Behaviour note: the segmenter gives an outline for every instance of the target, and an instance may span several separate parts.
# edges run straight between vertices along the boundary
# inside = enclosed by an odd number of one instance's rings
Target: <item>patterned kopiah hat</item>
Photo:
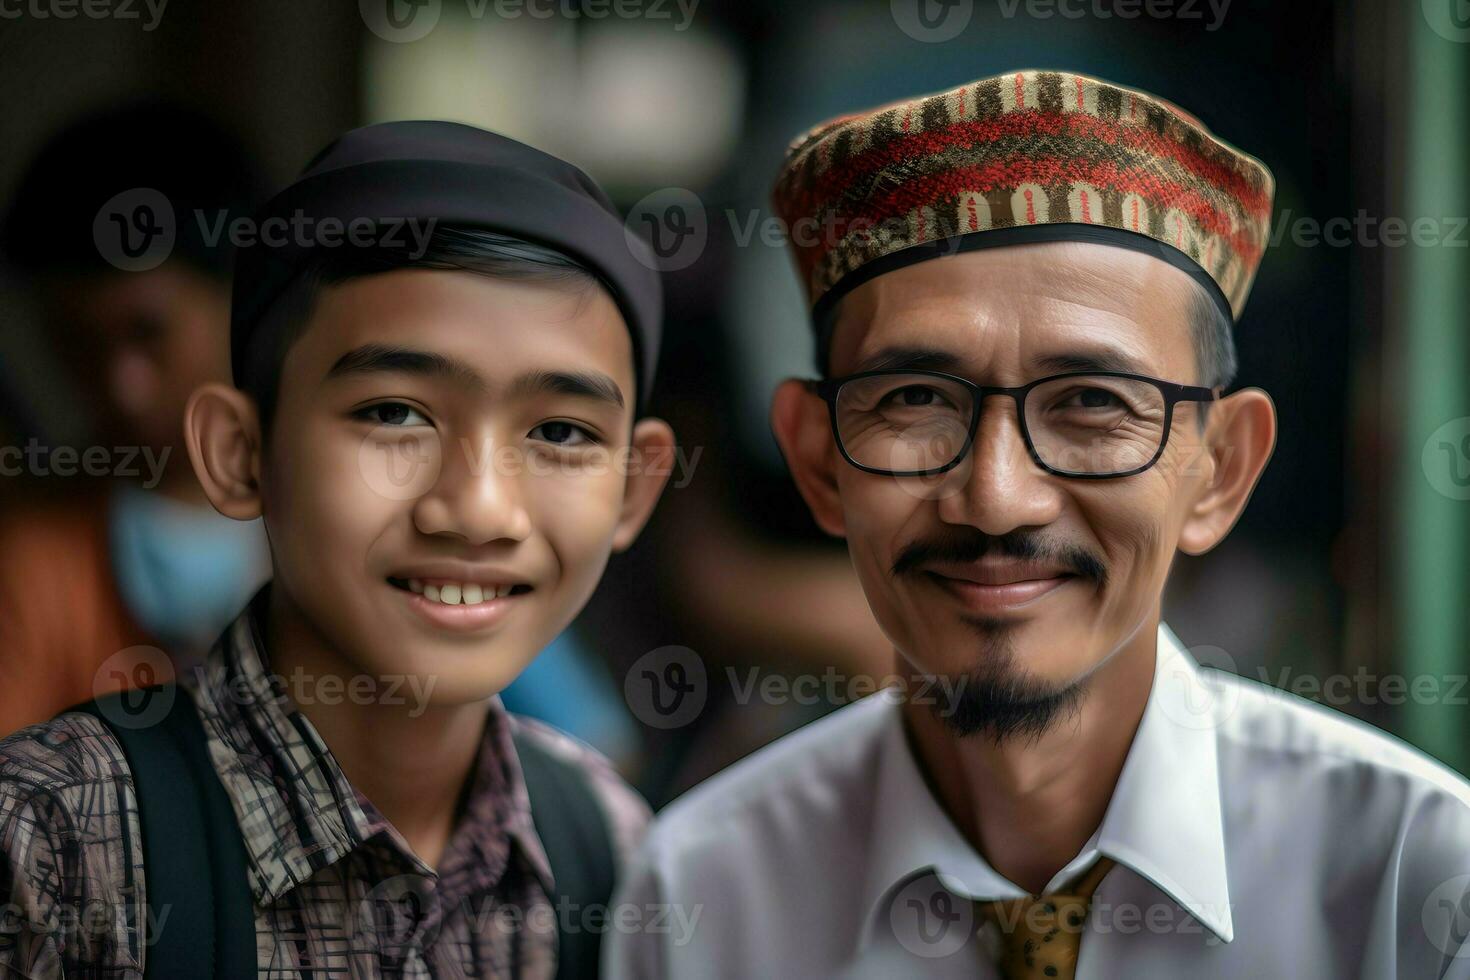
[[[1028,70],[988,78],[948,91],[829,121],[797,140],[790,149],[772,195],[776,211],[783,220],[811,303],[823,362],[833,305],[843,294],[878,275],[925,259],[988,246],[1059,240],[1093,241],[1146,251],[1192,274],[1234,320],[1245,304],[1266,244],[1275,181],[1265,165],[1213,136],[1199,120],[1161,98],[1074,73]]]

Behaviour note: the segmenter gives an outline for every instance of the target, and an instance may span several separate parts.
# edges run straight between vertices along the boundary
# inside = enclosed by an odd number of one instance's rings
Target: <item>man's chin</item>
[[[933,701],[930,708],[951,733],[960,738],[983,736],[998,744],[1013,741],[1033,741],[1074,716],[1081,704],[1085,681],[1059,686],[1031,683],[999,682],[962,676],[951,680],[951,696]]]

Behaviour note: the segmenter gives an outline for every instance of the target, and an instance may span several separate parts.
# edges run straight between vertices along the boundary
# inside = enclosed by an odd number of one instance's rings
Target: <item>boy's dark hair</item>
[[[48,139],[23,173],[0,227],[0,253],[15,268],[32,275],[115,272],[99,248],[93,229],[99,210],[115,196],[144,189],[162,194],[171,207],[175,241],[170,255],[219,280],[229,279],[231,257],[228,222],[251,211],[264,187],[261,177],[241,142],[207,115],[182,105],[158,100],[144,100],[113,106],[78,119]]]
[[[286,352],[306,327],[321,289],[359,278],[404,269],[460,270],[511,281],[540,283],[580,291],[599,285],[612,294],[612,287],[594,270],[557,249],[481,228],[438,224],[423,245],[319,248],[272,303],[258,323],[240,374],[240,387],[256,401],[262,432],[269,433],[278,393],[279,379]]]

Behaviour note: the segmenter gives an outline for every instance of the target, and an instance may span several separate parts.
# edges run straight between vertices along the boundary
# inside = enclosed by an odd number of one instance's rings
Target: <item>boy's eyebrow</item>
[[[363,374],[380,373],[394,373],[438,377],[478,389],[488,388],[485,381],[471,366],[460,360],[436,353],[408,348],[373,344],[367,344],[349,351],[338,358],[326,374],[327,379]]]
[[[437,377],[483,391],[490,386],[468,363],[439,353],[369,343],[340,356],[327,373],[327,378],[384,372]],[[540,370],[521,375],[510,386],[508,396],[517,397],[542,392],[580,396],[608,402],[620,408],[624,407],[625,399],[620,387],[612,377],[598,371],[554,371]]]
[[[625,400],[621,389],[614,379],[603,373],[595,371],[536,371],[519,376],[510,388],[509,393],[512,397],[544,392],[586,397],[611,403],[619,408],[625,407]]]

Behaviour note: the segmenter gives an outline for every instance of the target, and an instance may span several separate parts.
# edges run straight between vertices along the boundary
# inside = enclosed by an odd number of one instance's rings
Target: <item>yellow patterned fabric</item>
[[[981,905],[981,915],[999,926],[1003,942],[999,965],[1004,980],[1049,980],[1053,978],[1073,980],[1092,894],[1115,863],[1103,856],[1067,890],[1039,897],[987,902]]]

